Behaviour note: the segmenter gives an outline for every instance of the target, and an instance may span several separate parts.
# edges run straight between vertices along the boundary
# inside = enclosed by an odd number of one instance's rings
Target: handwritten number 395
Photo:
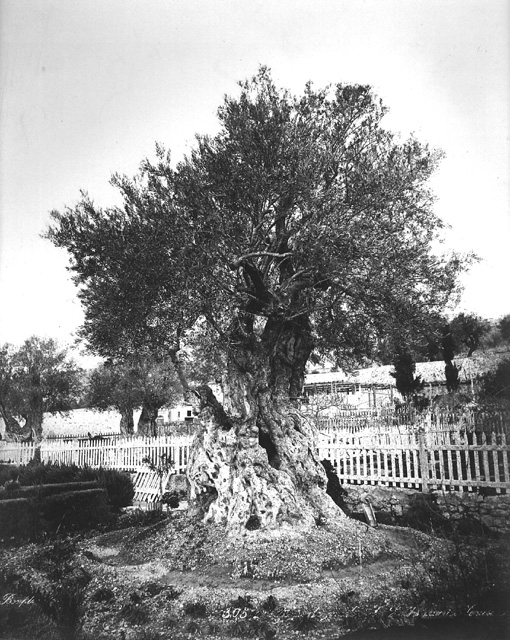
[[[243,619],[247,617],[247,612],[246,608],[229,608],[224,611],[222,615],[223,619]]]

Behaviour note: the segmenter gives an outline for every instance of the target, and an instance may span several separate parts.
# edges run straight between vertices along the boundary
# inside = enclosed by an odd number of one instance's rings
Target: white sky
[[[49,211],[76,203],[83,188],[101,205],[116,204],[116,193],[107,183],[112,172],[134,174],[142,158],[153,155],[155,140],[171,148],[176,161],[192,143],[194,132],[213,132],[216,112],[225,93],[236,93],[236,82],[255,74],[260,63],[270,66],[277,83],[299,93],[308,79],[320,86],[334,82],[370,83],[391,110],[386,123],[404,134],[414,131],[419,138],[441,148],[448,154],[433,182],[439,215],[454,228],[447,236],[447,245],[464,251],[473,250],[483,259],[464,279],[466,289],[460,308],[493,318],[509,313],[510,239],[510,3],[506,0],[24,0],[0,0],[0,342],[18,343],[33,334],[69,340],[83,318],[66,266],[66,254],[38,236],[49,222]]]

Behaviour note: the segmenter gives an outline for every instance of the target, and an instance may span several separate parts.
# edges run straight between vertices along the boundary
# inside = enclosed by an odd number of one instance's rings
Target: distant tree
[[[380,364],[393,364],[395,354],[402,350],[402,345],[406,344],[406,349],[411,352],[416,362],[433,361],[442,359],[441,343],[443,326],[448,323],[445,317],[436,312],[425,309],[415,317],[414,322],[405,330],[399,333],[386,335],[380,339],[375,349],[373,359]]]
[[[451,331],[448,322],[442,327],[441,347],[442,359],[446,362],[452,361],[455,357],[457,349],[457,345]]]
[[[498,327],[502,338],[506,343],[510,342],[510,313],[500,319],[498,322]]]
[[[475,314],[471,314],[459,313],[450,323],[450,331],[452,335],[454,343],[458,346],[462,344],[466,345],[468,349],[467,357],[470,357],[479,346],[482,338],[490,329],[490,323],[479,316]]]
[[[13,383],[14,375],[12,357],[13,349],[12,345],[6,344],[0,347],[0,416],[3,420],[5,427],[6,435],[23,435],[24,431],[15,417],[10,412],[10,407],[18,404],[12,400],[16,392]]]
[[[165,405],[172,404],[183,395],[171,360],[161,358],[156,360],[146,352],[143,356],[133,356],[126,362],[109,362],[100,365],[91,373],[88,393],[86,399],[88,406],[104,410],[114,407],[121,413],[120,429],[122,433],[130,434],[134,432],[133,411],[140,406],[142,410],[138,424],[138,432],[147,435],[156,435],[156,419],[160,408]]]
[[[481,395],[484,400],[507,403],[510,403],[510,359],[505,359],[500,362],[495,371],[488,373],[484,378],[481,389]]]
[[[412,403],[416,406],[423,407],[423,399],[419,397],[420,392],[424,389],[425,383],[420,376],[415,376],[416,366],[413,356],[408,350],[402,350],[393,360],[394,371],[390,372],[390,375],[395,378],[396,386],[399,392],[408,404]]]
[[[3,414],[21,416],[25,421],[22,433],[26,436],[31,435],[36,442],[41,441],[43,416],[45,412],[55,413],[75,409],[80,392],[82,371],[69,356],[68,351],[58,346],[57,342],[51,339],[44,339],[34,336],[29,339],[18,349],[6,344],[2,349],[2,373],[0,373]],[[8,427],[12,426],[13,422],[8,422]]]
[[[445,370],[446,386],[449,393],[455,392],[459,389],[460,385],[460,370],[458,366],[452,361],[447,361],[445,364]]]
[[[442,314],[436,313],[430,313],[428,316],[428,321],[423,332],[423,336],[421,340],[416,346],[414,350],[417,358],[428,361],[437,361],[442,359],[442,343],[444,332],[444,328],[447,324],[447,320]]]
[[[104,363],[97,366],[90,374],[87,393],[85,397],[87,407],[103,410],[114,408],[118,410],[121,416],[120,423],[120,431],[124,434],[132,434],[134,430],[134,422],[133,413],[135,408],[141,404],[141,397],[138,383],[130,367],[120,364]]]
[[[156,420],[161,407],[174,404],[183,397],[183,390],[181,386],[172,361],[168,358],[151,359],[147,356],[136,361],[136,370],[140,387],[142,411],[138,423],[138,432],[147,435],[156,435]]]
[[[449,393],[457,391],[460,385],[459,369],[453,361],[456,353],[457,345],[449,324],[446,324],[443,328],[441,345],[442,353],[445,364],[445,376],[447,389]]]

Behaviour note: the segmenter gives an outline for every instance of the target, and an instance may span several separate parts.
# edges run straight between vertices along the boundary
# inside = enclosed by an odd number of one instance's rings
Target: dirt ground
[[[301,534],[290,529],[270,533],[248,532],[242,537],[228,538],[221,528],[203,524],[181,512],[145,526],[135,526],[70,541],[57,568],[54,559],[41,561],[41,549],[36,545],[3,554],[4,570],[17,575],[20,594],[28,583],[39,585],[39,602],[59,581],[63,586],[45,600],[63,600],[49,615],[60,624],[51,626],[49,618],[36,609],[38,602],[20,605],[31,608],[40,625],[36,633],[20,624],[15,632],[14,618],[8,619],[0,636],[8,640],[81,638],[85,640],[162,640],[173,638],[236,638],[286,639],[300,637],[332,639],[355,631],[411,624],[418,629],[426,620],[485,617],[499,629],[505,622],[508,573],[504,558],[509,556],[506,539],[460,542],[435,538],[415,530],[384,526],[374,529],[348,518],[340,525],[322,526]],[[77,595],[74,608],[61,593],[66,590]]]

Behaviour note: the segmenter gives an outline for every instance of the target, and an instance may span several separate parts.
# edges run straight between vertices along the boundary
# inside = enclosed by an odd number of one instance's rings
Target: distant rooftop
[[[342,371],[313,373],[307,374],[305,380],[306,385],[312,384],[321,385],[335,382],[339,383],[369,385],[376,385],[395,386],[395,379],[390,375],[394,369],[393,365],[380,365],[357,370],[349,374]],[[510,351],[496,353],[492,352],[484,352],[476,354],[469,358],[457,358],[453,361],[459,369],[459,377],[462,382],[470,382],[494,369],[501,360],[510,357]],[[435,361],[433,362],[416,363],[416,373],[427,383],[443,383],[445,379],[445,361]]]

